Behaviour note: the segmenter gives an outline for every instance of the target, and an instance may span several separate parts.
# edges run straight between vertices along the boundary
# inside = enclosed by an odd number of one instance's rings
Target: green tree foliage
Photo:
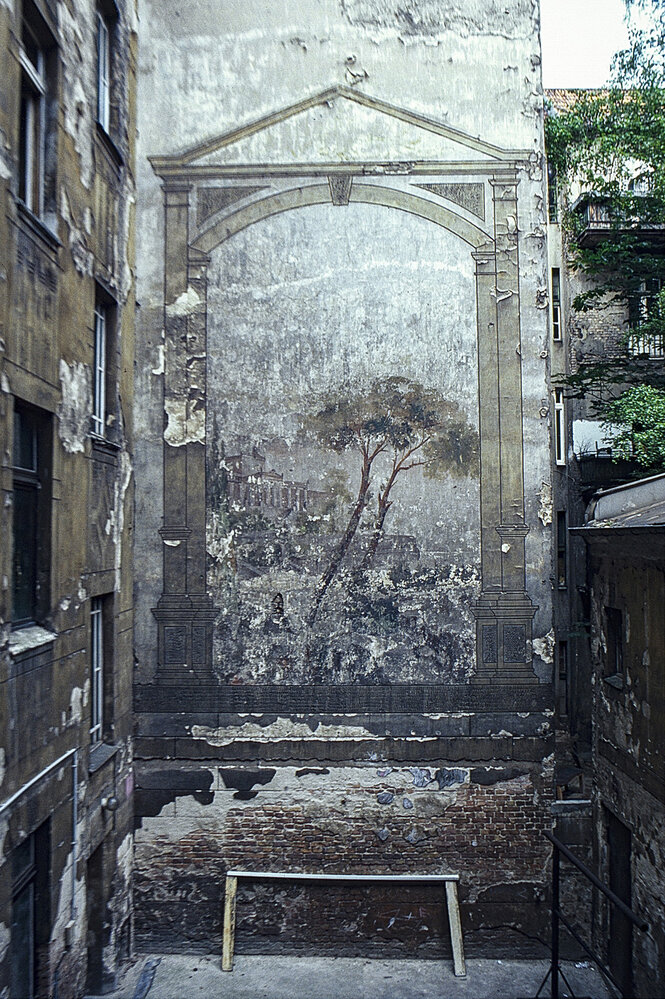
[[[460,412],[456,404],[443,398],[435,391],[402,377],[394,377],[383,380],[376,380],[363,391],[349,395],[344,387],[329,394],[313,416],[308,429],[313,430],[322,445],[338,453],[354,451],[361,461],[358,491],[347,525],[317,585],[307,621],[312,625],[327,590],[338,571],[360,524],[362,515],[370,501],[370,490],[375,463],[381,454],[388,458],[389,470],[376,495],[377,505],[371,537],[361,565],[366,568],[370,565],[382,537],[386,516],[392,504],[391,493],[398,477],[417,467],[422,467],[426,475],[440,475],[445,472],[457,476],[470,474],[478,463],[478,435]]]
[[[619,458],[633,459],[643,466],[650,468],[665,467],[665,392],[650,385],[632,386],[605,407],[604,424],[613,442],[613,449]]]
[[[546,144],[549,165],[555,167],[564,201],[563,220],[572,267],[589,279],[587,288],[573,300],[574,310],[604,309],[616,301],[626,306],[629,317],[623,343],[618,351],[586,356],[575,373],[563,380],[570,396],[589,399],[596,414],[607,421],[609,441],[623,447],[614,436],[616,404],[637,385],[665,389],[665,365],[653,357],[655,347],[665,343],[665,290],[665,257],[665,0],[626,0],[627,7],[638,14],[637,27],[630,27],[630,46],[615,57],[612,82],[608,89],[578,92],[566,112],[549,110],[546,119]],[[587,224],[580,209],[570,202],[574,190],[580,189],[602,213],[604,229],[602,240],[594,242],[582,238]],[[645,448],[642,456],[652,455],[658,468],[664,464],[657,448]],[[634,395],[628,395],[624,409],[627,418]]]

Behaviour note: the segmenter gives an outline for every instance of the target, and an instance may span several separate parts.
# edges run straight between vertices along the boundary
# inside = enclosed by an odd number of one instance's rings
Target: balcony
[[[643,222],[638,215],[619,220],[611,215],[609,202],[592,194],[584,194],[578,199],[573,208],[583,221],[583,227],[577,238],[578,244],[583,247],[595,247],[613,233],[633,233],[651,244],[665,247],[665,224]]]

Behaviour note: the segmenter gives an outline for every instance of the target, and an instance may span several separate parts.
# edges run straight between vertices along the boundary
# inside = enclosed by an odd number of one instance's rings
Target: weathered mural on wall
[[[475,625],[472,610],[480,582],[477,357],[474,271],[470,253],[459,254],[458,237],[444,231],[433,242],[429,222],[376,207],[317,206],[270,219],[234,237],[213,253],[208,276],[207,403],[207,585],[217,612],[212,665],[222,683],[459,683],[469,678],[475,661]],[[294,247],[287,258],[278,248]]]

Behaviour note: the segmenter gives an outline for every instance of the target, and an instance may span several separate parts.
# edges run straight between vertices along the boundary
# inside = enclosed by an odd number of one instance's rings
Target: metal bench
[[[223,942],[222,969],[229,972],[233,970],[236,910],[236,901],[238,878],[260,880],[266,879],[353,882],[357,883],[376,882],[420,883],[441,882],[445,883],[447,909],[452,948],[454,974],[458,977],[466,977],[466,972],[457,888],[460,876],[455,874],[384,875],[380,874],[362,875],[323,873],[299,873],[229,870],[226,875],[223,927]]]

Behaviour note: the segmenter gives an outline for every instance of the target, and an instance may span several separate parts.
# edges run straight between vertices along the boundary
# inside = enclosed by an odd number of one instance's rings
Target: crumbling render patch
[[[203,307],[203,303],[200,297],[194,288],[190,286],[172,304],[166,306],[166,315],[173,318],[189,316],[198,313]]]
[[[70,453],[83,452],[90,424],[91,402],[91,377],[89,367],[77,361],[70,365],[61,358],[59,370],[62,396],[58,411],[59,424],[58,428],[60,440],[65,450]]]
[[[552,488],[551,483],[543,482],[539,496],[539,507],[538,516],[544,526],[549,526],[552,522],[553,511]]]
[[[166,398],[164,404],[167,423],[164,433],[164,441],[171,446],[178,447],[191,443],[205,443],[205,408],[202,403],[195,402],[191,403],[186,399],[176,398]]]
[[[390,0],[340,0],[342,11],[350,24],[356,26],[397,30],[404,38],[425,39],[441,35],[445,32],[453,31],[464,37],[475,35],[498,35],[509,38],[523,37],[533,13],[533,7],[530,0],[519,0],[509,9],[503,0],[491,0],[483,7],[482,12],[469,12],[468,5],[464,0],[449,0],[443,4],[440,0],[419,0],[398,4]]]
[[[552,664],[554,660],[554,649],[555,645],[554,630],[552,628],[544,637],[534,639],[532,644],[534,654],[541,658],[544,663]]]

